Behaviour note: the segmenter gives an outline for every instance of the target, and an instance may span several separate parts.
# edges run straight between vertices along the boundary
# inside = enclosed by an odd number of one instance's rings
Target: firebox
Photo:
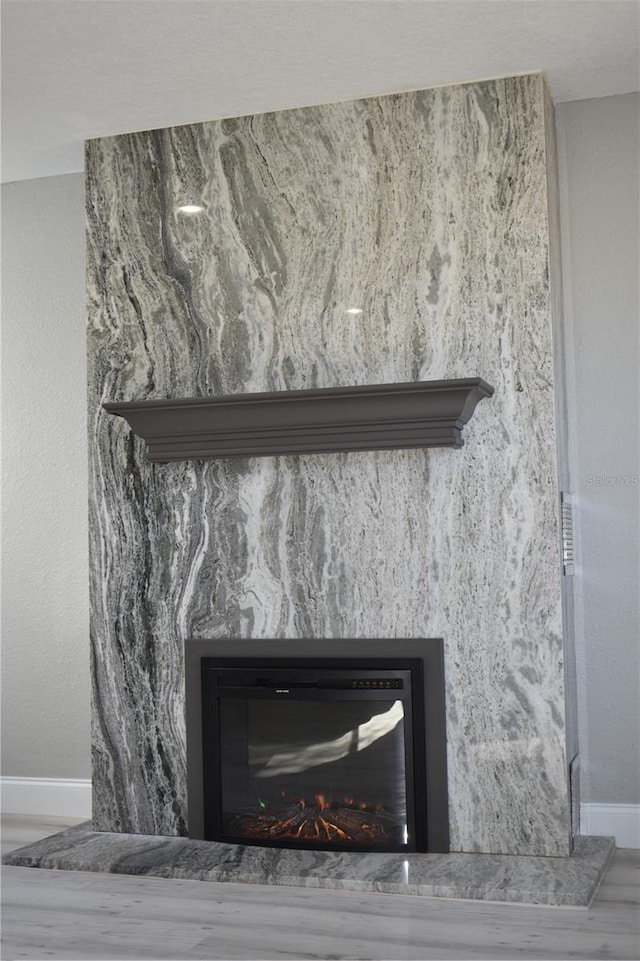
[[[349,642],[359,656],[330,657],[234,656],[213,656],[198,656],[200,717],[188,712],[189,835],[210,840],[252,845],[352,851],[407,851],[449,850],[446,810],[446,771],[442,685],[436,697],[438,642],[406,642],[430,646],[430,657],[376,657],[381,642],[372,640],[376,652],[362,650],[362,642]],[[187,644],[187,704],[196,672],[190,662],[206,642],[198,641]],[[236,650],[246,649],[247,642],[237,642]],[[280,647],[294,642],[272,642]],[[428,782],[439,780],[438,790]]]
[[[250,667],[240,667],[238,661],[203,659],[203,691],[205,832],[208,838],[254,844],[376,850],[415,850],[424,846],[425,811],[415,810],[425,803],[424,773],[418,760],[422,755],[423,718],[421,662],[398,662],[393,669],[380,667],[370,660],[348,660],[338,667],[332,660],[292,661],[285,667],[276,659],[259,660]]]

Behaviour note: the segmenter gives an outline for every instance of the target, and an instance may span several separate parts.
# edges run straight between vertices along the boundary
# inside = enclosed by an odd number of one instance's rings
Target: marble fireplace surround
[[[566,695],[571,638],[564,629],[558,521],[562,386],[557,348],[559,315],[553,110],[541,75],[530,75],[93,140],[86,145],[90,477],[90,577],[93,707],[93,831],[181,839],[188,833],[183,644],[186,639],[330,639],[444,637],[451,851],[488,854],[572,858],[568,766],[575,752]],[[127,424],[104,411],[104,403],[459,378],[480,375],[496,389],[491,401],[478,406],[462,449],[406,450],[151,463]],[[196,201],[205,209],[197,217],[180,214],[179,205]]]

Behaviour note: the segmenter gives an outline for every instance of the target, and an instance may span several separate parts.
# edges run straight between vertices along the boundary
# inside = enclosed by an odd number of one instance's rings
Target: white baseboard
[[[615,837],[617,847],[626,848],[640,848],[640,805],[622,804],[608,804],[591,802],[581,804],[580,809],[581,826],[580,833],[584,835]]]
[[[64,779],[1,777],[0,784],[2,813],[12,813],[30,815],[43,815],[74,818],[91,818],[91,781],[87,779]]]

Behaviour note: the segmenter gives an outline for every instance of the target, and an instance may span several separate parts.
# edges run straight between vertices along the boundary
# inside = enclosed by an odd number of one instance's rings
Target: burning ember
[[[355,801],[351,796],[338,803],[320,793],[316,794],[311,805],[303,799],[292,801],[283,793],[282,803],[273,811],[273,805],[259,800],[258,807],[230,818],[229,827],[232,834],[256,840],[298,840],[308,842],[337,842],[372,845],[387,845],[398,843],[400,836],[398,822],[387,813],[382,805]]]

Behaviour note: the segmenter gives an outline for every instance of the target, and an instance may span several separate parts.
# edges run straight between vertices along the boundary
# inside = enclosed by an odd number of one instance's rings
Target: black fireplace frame
[[[374,668],[390,670],[404,663],[421,663],[422,698],[414,698],[414,721],[417,702],[422,701],[424,713],[424,738],[414,736],[414,749],[423,752],[424,764],[415,763],[416,772],[422,767],[427,773],[426,784],[418,783],[415,793],[417,803],[415,844],[413,850],[445,853],[449,851],[449,837],[443,643],[441,639],[330,639],[298,640],[188,639],[185,643],[185,689],[187,745],[188,836],[192,838],[207,839],[205,819],[205,760],[203,754],[203,661],[210,666],[218,661],[225,666],[256,667],[265,662],[271,665],[284,659],[301,667],[311,668],[321,660],[325,666],[329,660],[341,669],[348,669],[349,664],[370,662]]]

